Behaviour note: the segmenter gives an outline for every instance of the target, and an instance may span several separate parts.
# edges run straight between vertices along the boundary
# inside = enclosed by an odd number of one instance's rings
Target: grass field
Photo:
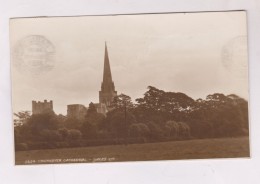
[[[16,160],[15,158],[16,165],[27,164],[39,164],[62,163],[72,163],[91,162],[124,161],[135,161],[158,160],[166,160],[189,159],[216,158],[226,158],[245,157],[249,157],[249,141],[248,137],[241,137],[239,138],[204,139],[196,140],[177,141],[156,143],[139,144],[121,145],[77,148],[55,149],[42,150],[22,151],[16,152]]]

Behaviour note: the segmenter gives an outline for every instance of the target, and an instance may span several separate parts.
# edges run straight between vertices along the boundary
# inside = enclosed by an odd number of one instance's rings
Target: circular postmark
[[[230,72],[236,76],[236,77],[243,78],[247,77],[248,69],[248,64],[247,59],[248,61],[247,50],[247,40],[246,36],[238,36],[230,40],[223,46],[222,51],[222,63],[225,68]]]
[[[12,56],[12,60],[14,65],[20,72],[28,74],[38,75],[49,71],[53,69],[54,65],[54,61],[55,51],[54,45],[45,37],[41,35],[30,35],[26,37],[25,37],[16,43],[13,49]]]

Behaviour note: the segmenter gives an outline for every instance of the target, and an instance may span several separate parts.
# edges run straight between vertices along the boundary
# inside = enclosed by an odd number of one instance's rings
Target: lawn
[[[249,149],[249,141],[248,137],[241,137],[237,138],[204,139],[180,141],[153,143],[142,144],[118,145],[77,148],[55,149],[42,150],[22,151],[16,151],[16,165],[29,164],[39,164],[62,163],[70,163],[93,162],[104,162],[127,161],[135,161],[158,160],[167,160],[190,159],[217,158],[225,158],[248,157],[250,156]]]

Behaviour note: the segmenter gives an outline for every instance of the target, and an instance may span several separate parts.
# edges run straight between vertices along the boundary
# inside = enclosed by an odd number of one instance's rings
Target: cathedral
[[[101,89],[99,92],[99,103],[94,103],[98,113],[101,113],[105,115],[111,109],[110,106],[113,99],[117,94],[117,91],[115,90],[115,86],[113,81],[111,72],[109,59],[107,46],[105,42],[104,66],[103,71],[103,80],[101,84]],[[84,119],[84,118],[87,113],[87,107],[81,104],[69,104],[71,105],[67,105],[67,117],[69,118]],[[37,102],[37,105],[35,101],[32,102],[32,110],[33,114],[38,114],[43,113],[49,110],[49,111],[53,111],[53,109],[52,100],[49,105],[46,100],[43,102]]]
[[[109,59],[107,46],[105,42],[104,64],[103,73],[103,80],[101,84],[101,89],[99,92],[99,103],[94,103],[98,113],[101,113],[105,115],[110,109],[111,102],[112,102],[114,97],[117,95],[117,91],[115,91],[115,86],[113,81],[111,72]],[[87,108],[84,106],[80,104],[73,104],[67,106],[67,117],[72,118],[83,119],[85,116],[87,112]]]
[[[105,114],[109,111],[111,103],[116,95],[117,95],[117,91],[115,91],[115,86],[113,81],[111,72],[109,59],[107,46],[105,42],[105,48],[104,63],[103,76],[103,80],[101,84],[101,91],[99,91],[99,103],[94,104],[97,110],[97,112],[104,114]]]

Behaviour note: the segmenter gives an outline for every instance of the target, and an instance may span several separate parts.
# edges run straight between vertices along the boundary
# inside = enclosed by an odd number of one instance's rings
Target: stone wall
[[[67,105],[67,117],[70,118],[80,119],[84,119],[84,118],[87,113],[87,109],[84,105],[78,104],[70,104],[72,105]]]
[[[32,114],[36,114],[49,113],[53,112],[53,103],[52,99],[49,103],[47,100],[44,100],[44,102],[39,102],[41,101],[35,102],[37,101],[32,101]]]

